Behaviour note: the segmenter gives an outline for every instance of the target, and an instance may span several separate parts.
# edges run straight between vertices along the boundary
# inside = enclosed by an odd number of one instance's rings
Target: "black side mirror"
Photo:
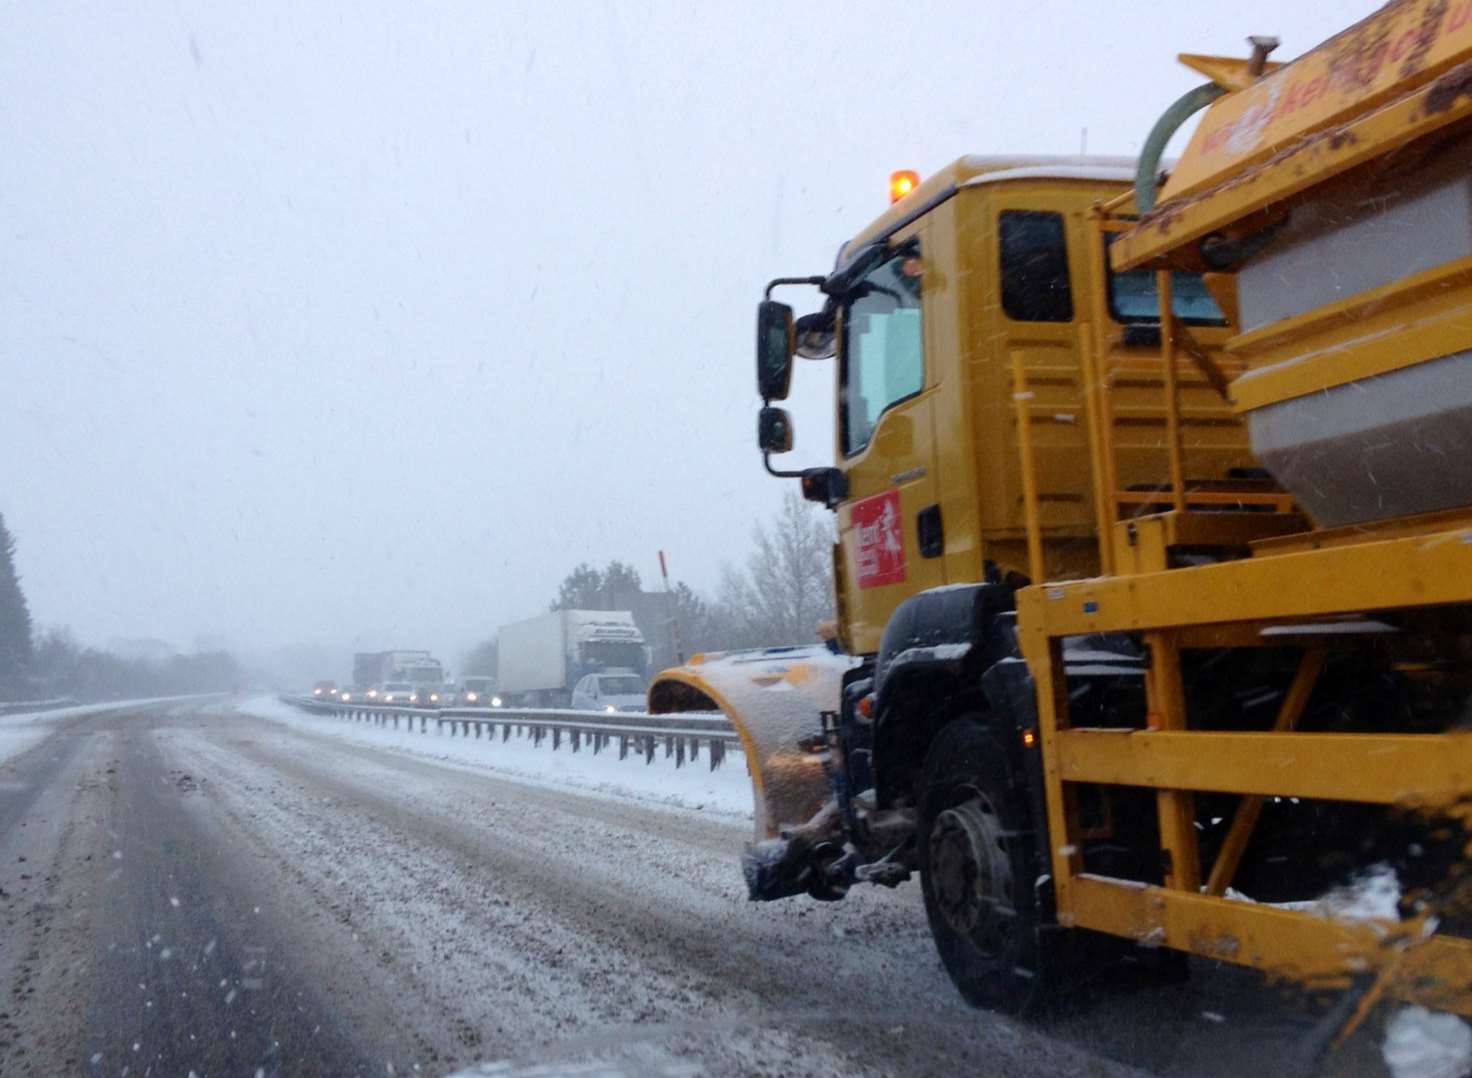
[[[804,499],[824,504],[827,508],[832,509],[848,496],[848,485],[846,473],[834,467],[816,467],[803,470],[801,474],[801,489]]]
[[[766,401],[785,399],[789,393],[794,349],[794,324],[792,308],[774,300],[763,300],[758,308],[757,343],[757,382],[759,395]]]
[[[835,339],[835,316],[830,302],[823,310],[799,317],[795,323],[795,352],[801,358],[818,360],[831,358],[836,354]]]
[[[782,408],[767,406],[759,411],[758,432],[758,444],[764,453],[784,453],[791,450],[793,443],[793,429],[789,414]]]

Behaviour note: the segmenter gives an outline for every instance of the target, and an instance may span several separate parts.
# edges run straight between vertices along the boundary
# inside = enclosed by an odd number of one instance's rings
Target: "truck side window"
[[[1111,268],[1108,279],[1109,310],[1112,317],[1119,323],[1159,323],[1159,308],[1155,272],[1143,269],[1115,272]],[[1197,273],[1177,271],[1172,273],[1173,314],[1189,325],[1224,326],[1228,323],[1224,314],[1208,290],[1202,276]]]
[[[841,408],[840,412],[841,442],[845,456],[856,454],[868,445],[879,416],[893,404],[919,393],[924,385],[920,302],[921,266],[917,249],[912,245],[887,260],[862,279],[847,296],[843,313],[840,370]]]
[[[1069,322],[1073,314],[1063,216],[1053,212],[1007,210],[1001,212],[999,221],[1002,305],[1007,316],[1013,320],[1033,322]]]

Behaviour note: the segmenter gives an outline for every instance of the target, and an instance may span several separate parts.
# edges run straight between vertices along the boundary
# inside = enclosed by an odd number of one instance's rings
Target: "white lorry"
[[[650,655],[646,642],[630,611],[567,610],[558,611],[500,627],[498,634],[498,692],[508,706],[569,707],[573,688],[584,676],[594,673],[620,673],[647,678]]]

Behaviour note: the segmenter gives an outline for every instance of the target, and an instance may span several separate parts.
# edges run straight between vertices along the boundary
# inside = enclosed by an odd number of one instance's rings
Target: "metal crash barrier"
[[[566,744],[574,753],[586,747],[595,755],[616,745],[620,761],[634,754],[651,764],[659,753],[679,766],[700,760],[702,749],[712,772],[724,762],[729,747],[740,748],[740,737],[723,715],[700,713],[658,715],[553,709],[491,708],[423,708],[325,700],[284,694],[281,701],[305,711],[393,729],[478,739],[507,742],[513,737],[529,738],[536,747],[548,742],[554,751]]]

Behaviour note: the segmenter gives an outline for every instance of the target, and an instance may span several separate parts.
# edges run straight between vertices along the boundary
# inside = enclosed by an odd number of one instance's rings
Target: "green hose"
[[[1156,186],[1160,160],[1170,139],[1189,117],[1206,107],[1227,91],[1217,83],[1207,83],[1198,86],[1180,97],[1159,117],[1146,139],[1138,161],[1135,182],[1135,194],[1137,210],[1140,214],[1148,213],[1154,206],[1156,198]]]

